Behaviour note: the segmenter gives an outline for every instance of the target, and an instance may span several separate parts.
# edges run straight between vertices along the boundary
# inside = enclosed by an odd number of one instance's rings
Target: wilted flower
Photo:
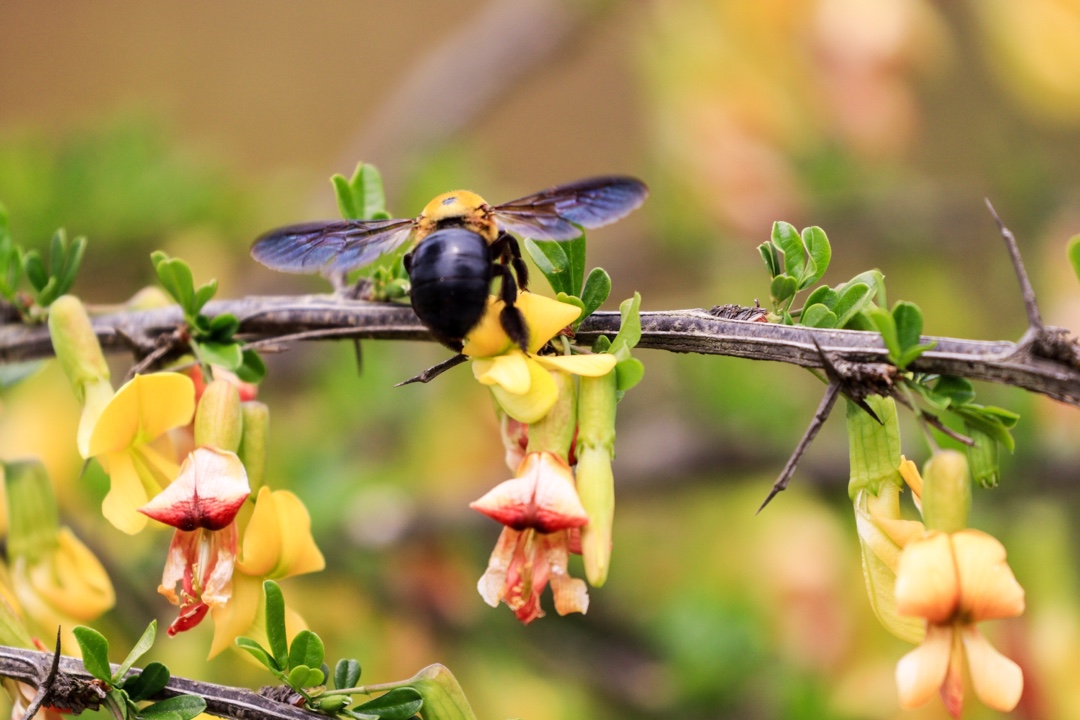
[[[169,636],[197,626],[210,609],[225,605],[231,597],[233,571],[237,550],[238,533],[234,518],[250,492],[244,467],[235,454],[210,447],[199,447],[185,461],[176,480],[139,511],[176,529],[169,551],[159,591],[180,608],[179,617],[168,627]]]
[[[580,308],[527,292],[521,292],[515,303],[524,316],[529,332],[528,353],[523,352],[504,331],[499,320],[499,315],[504,305],[500,300],[491,300],[488,309],[480,323],[466,338],[462,352],[473,359],[473,373],[478,381],[490,387],[497,401],[510,417],[525,423],[533,423],[544,417],[557,400],[558,390],[548,370],[557,370],[576,375],[597,376],[611,372],[617,358],[608,354],[562,355],[537,355],[541,348],[581,314]]]
[[[588,605],[587,590],[584,581],[569,576],[567,565],[571,548],[571,529],[580,528],[588,522],[588,517],[578,498],[571,469],[559,456],[549,452],[532,452],[527,454],[518,469],[516,477],[500,484],[469,506],[506,525],[490,558],[488,567],[478,584],[478,590],[486,602],[493,607],[504,601],[524,624],[543,616],[539,601],[540,595],[550,580],[557,613],[562,615],[572,612],[586,612]]]

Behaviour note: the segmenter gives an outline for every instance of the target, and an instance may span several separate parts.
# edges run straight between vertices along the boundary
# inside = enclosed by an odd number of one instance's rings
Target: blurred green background
[[[653,2],[490,0],[295,3],[282,0],[63,3],[0,3],[0,191],[17,241],[41,248],[57,226],[91,240],[76,292],[91,303],[120,303],[152,280],[149,251],[159,248],[190,261],[198,281],[218,278],[221,297],[325,291],[320,279],[276,274],[249,260],[249,241],[271,226],[337,215],[328,177],[363,160],[380,165],[392,214],[412,217],[436,193],[465,186],[496,203],[590,174],[627,173],[645,178],[654,192],[644,209],[614,226],[590,234],[590,262],[612,273],[612,307],[637,289],[648,311],[768,300],[767,275],[755,250],[775,220],[824,227],[833,244],[832,285],[872,266],[885,271],[891,301],[904,298],[924,308],[927,334],[1016,340],[1026,327],[1019,291],[983,197],[990,198],[1020,241],[1047,323],[1080,329],[1080,290],[1065,260],[1065,240],[1080,229],[1080,4],[1077,0],[926,2],[915,0],[657,0]],[[283,583],[287,598],[328,642],[328,657],[357,656],[369,683],[408,677],[427,663],[444,662],[458,676],[480,718],[943,718],[939,703],[910,714],[897,708],[892,666],[907,648],[875,624],[864,595],[846,485],[847,449],[841,413],[826,426],[785,493],[758,517],[753,513],[813,414],[822,386],[807,373],[788,366],[642,351],[646,380],[619,405],[615,545],[611,577],[583,617],[547,617],[523,628],[505,608],[489,609],[474,591],[499,528],[465,506],[508,475],[489,399],[462,368],[427,386],[392,387],[447,355],[431,343],[365,343],[362,376],[347,343],[306,345],[273,357],[260,397],[271,405],[271,485],[295,490],[308,505],[328,570]],[[997,646],[1023,664],[1028,688],[1015,718],[1080,718],[1080,600],[1077,577],[1080,423],[1075,409],[1006,388],[979,386],[980,399],[1023,413],[1000,490],[976,492],[974,524],[1002,537],[1029,601],[1026,617],[989,627]],[[118,607],[100,623],[121,648],[153,617],[170,622],[173,610],[155,592],[169,536],[147,532],[130,541],[91,513],[106,482],[97,472],[78,484],[74,400],[55,371],[26,383],[2,397],[0,457],[41,454],[61,489],[64,517],[105,559],[118,589]],[[270,679],[229,654],[204,664],[212,628],[201,627],[154,650],[179,675],[255,687]],[[904,452],[921,463],[929,451],[909,421]]]

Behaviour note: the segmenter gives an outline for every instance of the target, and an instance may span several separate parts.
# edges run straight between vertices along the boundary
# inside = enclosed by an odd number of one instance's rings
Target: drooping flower
[[[508,415],[521,422],[531,424],[544,417],[557,400],[558,390],[548,370],[557,370],[581,376],[599,376],[610,372],[618,360],[614,356],[606,353],[573,355],[538,355],[539,350],[580,315],[580,308],[528,292],[521,292],[515,303],[523,314],[529,331],[528,353],[523,352],[509,337],[501,326],[499,315],[504,305],[501,300],[490,299],[488,309],[480,323],[465,340],[462,353],[473,359],[473,373],[478,381],[490,387],[497,401]]]
[[[235,454],[210,447],[198,447],[185,461],[176,480],[139,510],[144,514],[177,529],[170,546],[159,592],[180,608],[179,617],[167,628],[170,636],[195,627],[212,608],[224,606],[231,597],[233,571],[237,553],[238,533],[234,519],[250,492],[244,467]]]
[[[253,511],[244,530],[240,554],[234,569],[231,600],[226,604],[212,608],[215,632],[210,652],[211,658],[231,645],[234,639],[241,634],[261,641],[265,635],[263,623],[256,621],[262,602],[262,582],[267,579],[279,580],[287,577],[323,570],[325,561],[311,534],[310,516],[302,502],[295,494],[284,490],[274,491],[264,487],[259,490]],[[286,624],[290,637],[305,626],[302,617],[286,607]]]
[[[10,528],[7,540],[7,554],[10,564],[10,576],[3,578],[10,589],[9,601],[20,609],[24,617],[38,632],[51,637],[58,626],[65,628],[62,640],[69,648],[75,644],[69,629],[75,624],[93,620],[114,606],[115,596],[109,576],[94,554],[66,527],[60,527],[54,494],[44,467],[35,460],[0,465],[0,476],[6,487]]]
[[[949,713],[959,718],[963,702],[963,667],[966,660],[975,693],[982,702],[998,711],[1007,712],[1016,707],[1023,690],[1023,673],[1016,663],[997,652],[976,626],[981,621],[1019,616],[1024,610],[1024,593],[1005,561],[1006,551],[999,541],[980,531],[968,529],[952,533],[934,532],[909,544],[901,555],[896,584],[897,609],[901,614],[924,618],[927,625],[927,634],[923,644],[902,658],[896,672],[901,705],[906,708],[922,706],[938,689]]]
[[[558,455],[550,452],[530,452],[525,456],[514,478],[498,485],[469,506],[505,525],[489,561],[488,567],[478,584],[479,593],[490,606],[497,607],[500,601],[505,602],[524,624],[544,615],[538,598],[550,581],[557,611],[561,616],[571,612],[587,612],[588,596],[584,580],[570,577],[567,566],[571,547],[571,530],[586,525],[588,517],[578,498],[571,469]]]
[[[190,423],[195,411],[194,387],[190,378],[182,374],[164,372],[147,375],[137,375],[117,392],[102,409],[89,435],[86,447],[82,450],[84,457],[96,457],[110,476],[110,490],[102,505],[103,514],[115,527],[132,535],[143,529],[148,519],[137,510],[167,486],[177,475],[179,468],[164,436],[167,431]]]

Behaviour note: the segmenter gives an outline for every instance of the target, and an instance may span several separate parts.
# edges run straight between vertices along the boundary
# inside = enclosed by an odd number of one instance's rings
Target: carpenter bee
[[[411,249],[403,258],[410,279],[412,308],[434,337],[448,347],[460,353],[463,338],[478,324],[485,311],[493,279],[501,278],[499,295],[505,304],[499,319],[508,336],[523,349],[528,345],[528,329],[520,311],[514,305],[518,289],[527,290],[528,274],[515,233],[532,239],[562,241],[580,237],[583,228],[594,228],[613,223],[641,205],[648,193],[646,185],[630,177],[606,176],[558,186],[494,207],[472,191],[458,190],[434,197],[415,219],[345,220],[308,223],[275,229],[259,237],[251,248],[252,257],[272,269],[288,272],[341,272],[359,268],[411,241]]]

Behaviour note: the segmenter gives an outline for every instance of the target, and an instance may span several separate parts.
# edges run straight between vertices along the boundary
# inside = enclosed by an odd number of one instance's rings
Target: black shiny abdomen
[[[447,228],[436,231],[422,241],[411,254],[409,269],[412,305],[417,315],[441,342],[460,340],[477,325],[484,313],[493,277],[492,260],[487,242],[477,233],[461,228]]]

